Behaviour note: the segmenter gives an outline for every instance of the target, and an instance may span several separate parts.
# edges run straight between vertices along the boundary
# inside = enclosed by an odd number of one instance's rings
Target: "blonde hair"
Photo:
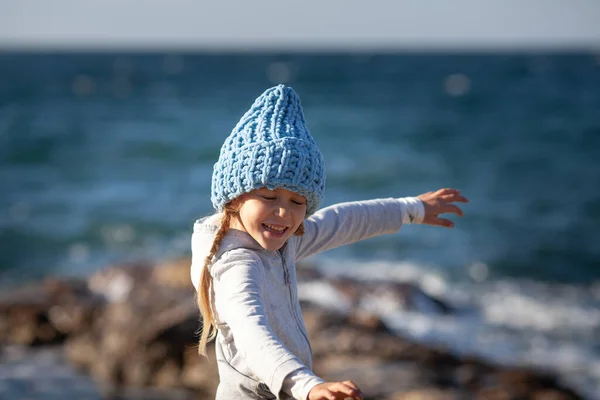
[[[198,351],[202,356],[207,356],[206,351],[207,343],[214,339],[217,333],[216,321],[211,302],[211,291],[212,277],[210,273],[210,268],[213,262],[213,258],[217,253],[222,241],[229,229],[232,217],[238,215],[238,210],[233,208],[229,202],[224,208],[219,228],[216,233],[208,255],[204,260],[204,264],[201,270],[200,282],[198,291],[197,304],[202,316],[202,327]],[[304,235],[304,223],[303,221],[294,233],[295,237]]]

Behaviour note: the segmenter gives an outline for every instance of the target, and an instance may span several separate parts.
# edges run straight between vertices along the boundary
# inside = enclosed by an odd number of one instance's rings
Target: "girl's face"
[[[232,202],[233,207],[239,210],[238,218],[232,218],[231,227],[248,233],[264,248],[268,250],[279,250],[296,231],[306,216],[306,201],[305,197],[284,189],[279,188],[272,190],[261,188],[242,195]]]

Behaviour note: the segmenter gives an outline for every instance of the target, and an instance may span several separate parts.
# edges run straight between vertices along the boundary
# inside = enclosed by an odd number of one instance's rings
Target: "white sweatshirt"
[[[338,204],[322,209],[305,221],[305,235],[292,236],[279,251],[265,250],[247,233],[231,229],[223,239],[210,271],[213,279],[211,296],[217,321],[218,331],[215,345],[220,380],[216,400],[245,399],[292,399],[305,400],[310,390],[324,381],[312,372],[311,350],[298,299],[295,262],[311,255],[343,245],[376,236],[397,232],[404,223],[421,223],[424,216],[423,203],[416,198],[382,199]],[[218,227],[220,215],[196,221],[192,238],[192,255],[191,278],[197,290],[200,279],[200,272]]]

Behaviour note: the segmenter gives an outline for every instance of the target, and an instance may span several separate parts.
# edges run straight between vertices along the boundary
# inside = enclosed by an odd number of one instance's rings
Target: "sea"
[[[458,188],[471,202],[461,205],[465,216],[448,215],[456,223],[453,229],[407,224],[396,234],[378,237],[314,256],[311,261],[326,271],[366,280],[379,279],[411,282],[462,311],[448,315],[394,309],[382,301],[371,305],[397,332],[427,343],[442,344],[461,354],[476,354],[498,363],[526,365],[554,371],[566,382],[591,399],[600,399],[600,121],[600,54],[586,53],[284,53],[89,53],[0,53],[0,290],[52,276],[87,276],[110,265],[137,260],[162,260],[190,256],[190,236],[194,220],[213,213],[210,198],[211,171],[223,141],[256,97],[270,86],[285,82],[300,94],[308,126],[325,158],[327,179],[323,207],[338,202],[375,198],[412,196],[446,187]]]

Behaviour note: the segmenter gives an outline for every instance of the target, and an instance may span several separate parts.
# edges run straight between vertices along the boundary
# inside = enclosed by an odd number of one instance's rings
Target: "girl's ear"
[[[294,232],[294,236],[303,236],[305,232],[304,223],[304,221],[302,221],[302,222],[299,226],[297,230]]]

